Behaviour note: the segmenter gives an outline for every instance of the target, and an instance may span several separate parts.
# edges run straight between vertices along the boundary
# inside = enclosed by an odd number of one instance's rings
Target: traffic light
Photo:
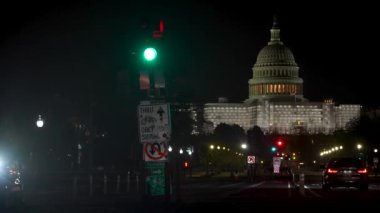
[[[164,74],[164,54],[163,47],[161,42],[161,38],[163,38],[164,30],[164,23],[161,19],[159,23],[159,28],[151,32],[154,32],[147,37],[147,35],[144,36],[144,41],[143,45],[139,49],[139,65],[141,66],[139,72],[139,79],[141,96],[143,99],[147,99],[164,98],[166,94],[166,89],[165,91],[166,84]]]
[[[184,161],[183,165],[183,169],[184,168],[186,169],[190,167],[190,165],[188,161]]]
[[[272,152],[276,152],[277,148],[276,150],[276,147],[272,146],[271,149]]]
[[[285,143],[283,139],[277,139],[275,142],[275,146],[277,149],[278,150],[283,150],[284,149],[286,144]]]
[[[143,53],[144,59],[149,62],[155,60],[157,56],[157,50],[153,47],[149,47],[145,49]]]
[[[164,33],[164,22],[165,21],[161,20],[159,22],[159,28],[152,31],[154,33],[148,37],[150,37],[150,38],[146,40],[146,45],[150,45],[144,49],[143,53],[143,57],[145,61],[150,62],[154,61],[158,56],[158,51],[155,47],[160,46],[160,42],[163,37]],[[153,41],[152,39],[153,36]]]

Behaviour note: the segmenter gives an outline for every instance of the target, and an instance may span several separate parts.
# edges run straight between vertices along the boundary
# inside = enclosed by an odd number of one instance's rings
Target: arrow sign
[[[139,105],[138,109],[139,125],[139,137],[141,143],[153,143],[167,141],[170,137],[171,133],[170,120],[170,109],[168,104],[152,104],[150,105]],[[152,152],[154,151],[149,150]]]

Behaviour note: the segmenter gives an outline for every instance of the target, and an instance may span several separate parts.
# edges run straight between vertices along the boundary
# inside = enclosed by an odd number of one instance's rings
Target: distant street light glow
[[[357,150],[358,148],[360,150],[362,147],[361,143],[360,145],[359,143],[357,146]]]
[[[244,149],[248,148],[247,147],[247,144],[241,144],[241,148]]]
[[[36,124],[38,128],[42,128],[44,126],[44,122],[41,117],[41,115],[39,115],[38,120],[37,119]]]

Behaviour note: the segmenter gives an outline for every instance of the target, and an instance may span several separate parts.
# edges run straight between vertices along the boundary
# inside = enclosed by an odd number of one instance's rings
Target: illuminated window
[[[273,86],[274,85],[270,84],[270,93],[273,93]]]
[[[277,93],[277,84],[275,84],[274,87],[274,93]]]

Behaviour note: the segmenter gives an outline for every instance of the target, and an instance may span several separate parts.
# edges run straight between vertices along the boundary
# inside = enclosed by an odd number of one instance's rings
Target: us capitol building
[[[208,131],[212,131],[217,126],[222,123],[231,125],[236,124],[240,126],[246,131],[256,125],[260,127],[265,134],[277,133],[282,134],[298,134],[302,133],[311,134],[330,134],[337,130],[344,130],[351,120],[360,116],[361,106],[344,104],[337,105],[331,100],[326,100],[322,102],[312,102],[303,97],[303,79],[299,77],[299,68],[290,49],[285,46],[280,38],[280,31],[276,19],[274,19],[273,26],[270,31],[271,37],[267,45],[259,52],[256,62],[252,68],[253,74],[252,78],[248,80],[249,88],[249,97],[242,103],[230,103],[224,98],[219,98],[218,103],[206,103],[203,108],[203,118],[209,125]]]

